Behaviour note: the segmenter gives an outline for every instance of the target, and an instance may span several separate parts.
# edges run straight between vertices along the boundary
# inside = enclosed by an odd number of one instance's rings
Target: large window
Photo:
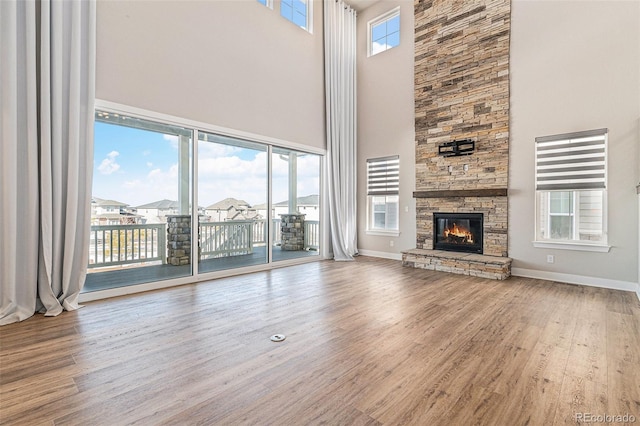
[[[172,279],[188,282],[189,277],[239,268],[254,267],[274,262],[318,256],[321,250],[320,207],[321,155],[263,142],[260,137],[244,134],[239,137],[220,133],[203,124],[199,127],[176,118],[138,111],[144,118],[110,110],[96,111],[95,149],[90,246],[89,272],[84,288],[87,292]]]
[[[607,245],[606,220],[606,163],[607,129],[589,131],[536,138],[536,183],[537,199],[536,242],[559,242],[598,245]]]
[[[369,56],[371,56],[392,48],[398,46],[400,42],[400,12],[398,7],[374,19],[368,23],[368,44]]]
[[[399,156],[379,158],[367,160],[367,189],[368,201],[367,205],[368,215],[367,231],[371,233],[384,233],[397,234],[399,227]]]
[[[280,8],[281,15],[298,26],[308,31],[311,31],[310,24],[310,7],[309,0],[282,0]]]

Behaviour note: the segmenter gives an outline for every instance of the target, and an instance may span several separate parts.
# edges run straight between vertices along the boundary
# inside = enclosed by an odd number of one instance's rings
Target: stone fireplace
[[[484,4],[454,0],[415,0],[415,88],[416,178],[416,214],[417,234],[416,249],[403,252],[403,263],[408,266],[502,279],[509,277],[511,260],[507,256],[507,220],[508,216],[507,189],[509,150],[509,62],[510,0],[498,0]],[[441,213],[465,215],[482,215],[480,246],[468,251],[450,251],[454,246],[438,246],[437,219]],[[466,148],[458,153],[454,147],[463,142]]]

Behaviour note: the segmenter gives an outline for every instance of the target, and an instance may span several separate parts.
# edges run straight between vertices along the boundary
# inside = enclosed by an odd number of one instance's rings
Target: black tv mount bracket
[[[438,154],[442,156],[449,157],[455,156],[470,155],[474,152],[475,148],[475,141],[468,139],[462,140],[456,140],[440,144],[438,148]]]

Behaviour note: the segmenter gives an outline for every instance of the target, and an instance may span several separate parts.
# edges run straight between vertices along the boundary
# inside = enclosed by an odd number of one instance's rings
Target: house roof
[[[233,198],[227,198],[222,200],[210,205],[210,206],[206,207],[207,210],[228,210],[233,207],[240,208],[238,207],[243,207],[247,209],[251,207],[246,201]]]
[[[93,203],[97,206],[110,206],[125,207],[130,205],[128,204],[113,200],[103,199],[95,197],[92,198]]]
[[[319,197],[316,193],[316,195],[310,195],[297,198],[297,205],[302,206],[318,206]],[[254,209],[261,210],[266,209],[266,203],[262,203],[254,206]],[[274,206],[288,206],[288,199],[274,204]]]
[[[129,214],[109,213],[105,213],[103,214],[99,214],[94,216],[94,218],[99,219],[112,219],[131,218],[138,218],[142,217],[142,216],[135,214]]]
[[[179,203],[176,201],[166,199],[158,201],[138,206],[136,207],[139,209],[175,209],[179,208]]]

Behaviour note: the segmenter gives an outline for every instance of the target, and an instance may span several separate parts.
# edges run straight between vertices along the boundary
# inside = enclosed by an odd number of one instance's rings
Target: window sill
[[[383,236],[396,236],[396,237],[400,235],[400,232],[396,230],[384,231],[386,230],[366,230],[366,234],[368,235]]]
[[[547,248],[565,250],[585,251],[594,252],[599,252],[606,253],[610,251],[611,246],[607,245],[597,244],[593,244],[577,242],[557,241],[533,241],[533,246],[537,248]]]

